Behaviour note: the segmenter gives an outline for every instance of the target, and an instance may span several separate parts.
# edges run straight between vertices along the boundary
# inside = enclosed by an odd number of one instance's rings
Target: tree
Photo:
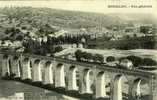
[[[93,55],[90,53],[86,53],[86,58],[88,61],[93,59]]]
[[[28,28],[26,26],[22,26],[21,28],[22,30],[26,30]]]
[[[59,52],[63,50],[62,46],[59,46],[55,47],[55,52]]]
[[[77,50],[75,53],[75,56],[77,61],[81,61],[82,55],[82,51],[81,50]]]
[[[21,32],[20,29],[15,29],[15,33],[17,33],[17,34]]]
[[[143,58],[142,60],[142,58],[137,56],[131,55],[132,56],[127,56],[126,58],[131,61],[132,61],[133,65],[136,67],[140,66],[142,63]]]
[[[87,61],[88,60],[87,56],[87,52],[82,52],[82,58]]]
[[[157,64],[157,62],[154,60],[150,58],[144,58],[143,61],[142,65],[149,66],[156,66]]]
[[[16,40],[22,41],[23,40],[23,36],[22,35],[18,35],[16,38]]]
[[[115,61],[115,57],[113,56],[109,56],[106,58],[106,62],[111,62]]]
[[[93,58],[94,61],[97,62],[103,63],[104,62],[104,58],[103,55],[99,54],[95,54]]]
[[[149,34],[149,32],[151,29],[151,27],[149,26],[140,26],[140,32],[145,34]]]
[[[7,28],[4,33],[7,34],[11,33],[10,32],[9,28],[8,30]]]
[[[99,54],[98,53],[98,58],[100,59],[98,59],[100,63],[103,63],[104,62],[104,58],[103,55]]]

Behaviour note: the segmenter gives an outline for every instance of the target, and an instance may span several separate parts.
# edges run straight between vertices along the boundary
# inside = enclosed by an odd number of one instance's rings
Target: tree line
[[[40,55],[44,55],[44,56],[49,53],[53,55],[55,53],[63,50],[64,49],[60,46],[58,46],[50,45],[45,42],[41,42],[41,43],[37,41],[35,41],[31,39],[30,38],[27,42],[23,42],[23,45],[25,48],[24,52],[27,53],[37,54]]]
[[[116,61],[116,58],[114,56],[110,56],[106,57],[106,60],[103,55],[99,54],[93,54],[85,51],[77,50],[75,53],[76,60],[79,61],[93,62],[98,63],[104,63],[104,59],[106,62],[112,62]],[[125,59],[127,59],[131,61],[133,65],[133,67],[138,68],[142,67],[143,66],[156,66],[157,64],[157,62],[151,58],[146,58],[148,57],[144,58],[132,55],[128,55],[130,56],[122,57],[121,57],[117,59],[119,62]]]
[[[132,55],[125,57],[121,57],[119,60],[119,61],[124,59],[128,59],[128,60],[132,61],[132,62],[134,66],[134,67],[147,66],[156,66],[157,64],[157,62],[154,60],[150,58],[144,58]]]
[[[88,38],[89,40],[89,35],[84,34],[80,35],[82,34],[78,35],[80,34],[76,35],[68,35],[56,37],[52,37],[48,36],[47,43],[52,45],[65,44],[70,44],[77,43],[75,44],[85,42]],[[85,41],[82,41],[83,38]]]

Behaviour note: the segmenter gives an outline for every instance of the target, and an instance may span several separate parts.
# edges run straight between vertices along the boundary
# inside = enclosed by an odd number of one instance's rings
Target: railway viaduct
[[[157,73],[142,70],[138,70],[120,69],[116,67],[117,66],[113,67],[107,65],[97,64],[82,62],[75,61],[67,59],[53,57],[49,57],[33,55],[28,54],[16,53],[4,53],[4,52],[0,54],[4,57],[2,57],[2,66],[0,66],[1,70],[1,78],[5,79],[8,78],[12,80],[16,79],[15,80],[28,83],[28,81],[32,84],[37,83],[34,85],[38,86],[47,87],[47,89],[49,89],[54,88],[55,90],[60,89],[66,93],[71,93],[71,96],[78,97],[78,98],[82,96],[84,99],[84,97],[92,99],[117,100],[157,100]],[[39,84],[41,85],[36,85]]]

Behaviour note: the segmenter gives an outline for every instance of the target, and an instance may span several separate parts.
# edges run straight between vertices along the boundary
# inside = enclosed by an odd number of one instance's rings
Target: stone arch
[[[107,98],[111,97],[112,93],[111,94],[112,90],[112,79],[113,73],[112,73],[105,71],[105,86],[106,96]]]
[[[45,64],[44,73],[44,84],[53,84],[54,83],[54,79],[53,81],[54,77],[53,72],[52,63],[49,61],[48,60]]]
[[[74,66],[72,66],[69,68],[68,75],[68,90],[78,90],[78,85],[77,87],[78,83],[78,78],[77,73],[78,69]]]
[[[140,99],[144,100],[141,98],[143,98],[147,99],[145,98],[149,99],[150,95],[150,88],[149,84],[146,80],[139,78],[138,78],[133,81],[132,90],[132,97],[135,99]]]
[[[32,80],[36,82],[41,82],[42,81],[42,77],[41,66],[41,62],[38,58],[37,60],[35,60],[32,68],[33,76],[32,75]]]
[[[20,71],[20,77],[21,77],[23,73],[22,68],[22,63],[21,59],[19,59],[18,64]]]
[[[96,98],[102,98],[106,97],[106,90],[105,86],[106,88],[105,76],[105,72],[102,71],[98,73],[96,77]]]
[[[141,79],[139,78],[137,79],[135,79],[132,86],[132,96],[136,98],[136,96],[141,95],[140,88]]]
[[[58,63],[60,64],[57,64],[55,72],[55,87],[65,87],[65,76],[64,65],[62,63]]]
[[[33,62],[30,58],[29,63],[31,75],[32,78],[33,76]]]
[[[116,77],[115,75],[113,86],[113,100],[122,100],[122,87],[121,83],[122,75],[117,75]]]
[[[129,84],[130,81],[128,76],[124,74],[122,76],[122,81],[121,79],[122,83],[122,98],[124,99],[128,99],[130,94],[129,95],[130,82]]]
[[[4,55],[2,59],[3,59],[2,62],[2,75],[3,77],[7,77],[10,76],[11,72],[9,71],[11,70],[10,67],[11,67],[9,61],[9,56],[8,55]]]
[[[31,71],[31,62],[29,58],[24,58],[22,62],[22,79],[31,79],[32,78]]]
[[[21,64],[20,60],[18,56],[14,56],[13,59],[12,67],[13,69],[13,74],[15,78],[20,78],[22,75],[22,71]]]
[[[148,100],[150,99],[152,94],[151,93],[151,86],[148,80],[144,79],[143,78],[140,85],[141,87],[141,96],[142,100],[145,98]]]
[[[129,81],[127,80],[127,76],[119,74],[114,77],[113,86],[113,100],[122,100],[124,97],[124,99],[128,99],[129,95]]]
[[[84,73],[83,78],[83,85],[84,83],[83,87],[84,85],[83,89],[84,87],[83,92],[85,93],[89,93],[90,94],[94,92],[94,85],[93,87],[94,78],[93,71],[89,69],[86,69],[82,72]]]
[[[10,75],[13,76],[13,73],[12,62],[10,58],[8,60],[9,65]]]

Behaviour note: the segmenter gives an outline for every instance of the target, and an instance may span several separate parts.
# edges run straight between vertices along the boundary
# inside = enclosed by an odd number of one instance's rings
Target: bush
[[[87,52],[82,52],[82,56],[83,60],[87,60],[88,59],[87,56]]]
[[[24,38],[22,35],[18,35],[16,38],[16,40],[22,41]]]
[[[93,61],[103,63],[104,61],[104,57],[100,54],[95,54],[93,57]]]
[[[75,53],[75,56],[77,61],[81,61],[82,53],[82,51],[81,50],[77,50]]]
[[[131,60],[134,66],[137,67],[141,65],[143,61],[143,59],[142,58],[137,56],[132,55],[130,56],[125,57],[129,60]]]
[[[147,66],[153,66],[157,65],[157,62],[154,60],[150,58],[144,58],[143,61],[142,65]]]
[[[92,53],[84,52],[80,50],[77,50],[75,53],[76,60],[79,61],[88,61],[93,60],[95,62],[103,63],[104,62],[104,58],[103,55],[99,54],[92,55]]]
[[[106,58],[106,62],[111,62],[115,61],[115,57],[113,56],[109,56]]]
[[[121,59],[119,63],[120,67],[130,69],[132,69],[133,65],[132,61],[128,59]]]
[[[58,47],[55,47],[55,52],[59,52],[63,50],[64,49],[60,46],[56,46]]]
[[[90,53],[86,53],[86,59],[88,60],[92,60],[93,59],[93,55]]]

